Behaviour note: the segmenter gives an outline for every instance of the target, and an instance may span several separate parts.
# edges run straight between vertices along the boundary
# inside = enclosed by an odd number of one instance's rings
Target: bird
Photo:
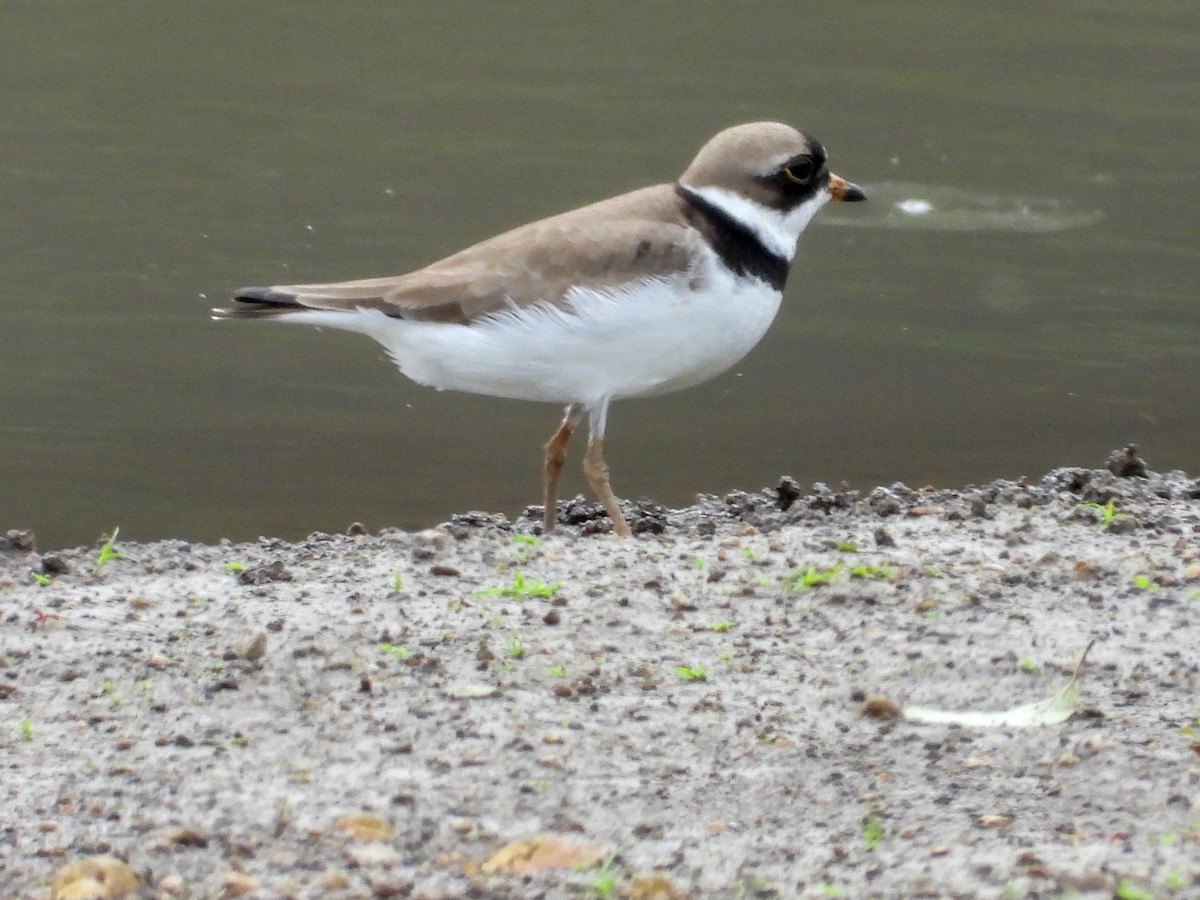
[[[638,189],[517,227],[407,274],[340,282],[247,287],[234,291],[234,305],[211,310],[213,318],[264,320],[332,327],[366,335],[381,344],[405,377],[438,389],[566,405],[560,423],[544,447],[542,474],[543,535],[555,531],[559,482],[569,441],[586,417],[589,435],[582,471],[619,536],[633,533],[611,485],[603,450],[609,409],[614,400],[660,395],[694,386],[731,368],[759,342],[775,318],[801,233],[827,201],[865,201],[864,190],[830,171],[823,143],[787,124],[765,120],[726,128],[707,141],[676,181]]]

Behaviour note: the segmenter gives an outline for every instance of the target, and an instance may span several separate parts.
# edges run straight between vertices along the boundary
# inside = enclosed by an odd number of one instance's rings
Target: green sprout
[[[105,563],[113,559],[129,559],[126,555],[114,549],[119,533],[119,527],[114,529],[112,533],[101,547],[94,568],[95,573],[98,574]]]
[[[846,540],[848,541],[837,541],[835,546],[838,551],[850,553],[855,553],[859,551],[856,543]]]
[[[243,571],[247,568],[245,564],[240,562],[233,561],[223,564],[222,568],[232,572],[239,572]]]
[[[1156,586],[1156,582],[1150,577],[1143,574],[1138,574],[1133,577],[1132,581],[1135,587],[1141,590],[1149,589]]]
[[[882,843],[886,837],[886,831],[882,819],[877,815],[873,813],[864,817],[861,824],[861,836],[864,846],[868,849],[872,849]]]
[[[539,543],[539,539],[535,535],[517,533],[512,536],[512,542],[515,543],[535,546]]]
[[[726,632],[735,627],[736,623],[732,621],[722,620],[717,620],[705,626],[707,630],[717,632]]]
[[[567,671],[565,667],[560,665],[553,664],[547,666],[547,673],[552,677],[559,678],[566,677]]]
[[[623,848],[619,848],[611,853],[598,867],[587,886],[587,893],[593,897],[607,900],[615,896],[615,892],[618,882],[626,877],[628,873],[621,869],[614,867],[615,860]]]
[[[829,582],[841,568],[840,562],[828,569],[819,570],[810,564],[805,570],[798,570],[779,577],[781,583],[787,590],[797,590],[814,587]]]
[[[53,576],[32,569],[30,573],[35,582],[40,586],[46,586],[52,583],[53,579]]]
[[[1018,665],[1022,671],[1032,673],[1039,671],[1040,667],[1035,660],[1028,656],[1022,656],[1019,658]]]
[[[509,638],[505,645],[505,651],[508,656],[514,659],[519,659],[524,657],[526,653],[526,649],[521,639],[518,631],[514,629],[510,634]]]
[[[1141,887],[1126,879],[1122,879],[1117,885],[1113,895],[1116,900],[1153,900],[1153,894],[1147,889]]]
[[[383,652],[388,653],[400,660],[407,660],[412,654],[404,645],[395,645],[388,642],[383,642],[379,644],[379,649]]]
[[[701,665],[692,666],[684,665],[678,665],[672,668],[676,675],[681,679],[685,681],[706,681],[708,676],[708,672],[707,668]]]
[[[504,586],[482,589],[476,592],[479,596],[500,596],[517,599],[529,597],[551,598],[561,586],[561,582],[554,582],[549,584],[539,579],[526,579],[518,569],[514,572],[512,584]]]
[[[33,738],[32,720],[28,717],[24,717],[18,724],[18,729],[21,739],[25,741],[31,741]]]
[[[865,564],[851,568],[850,572],[851,578],[878,579],[886,579],[890,577],[892,573],[891,566],[886,564],[880,565],[869,565]]]

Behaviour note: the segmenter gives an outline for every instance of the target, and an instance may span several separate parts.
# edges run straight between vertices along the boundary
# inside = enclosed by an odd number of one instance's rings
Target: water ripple
[[[866,206],[855,205],[854,210],[828,209],[820,221],[828,225],[935,231],[1008,231],[1038,233],[1055,232],[1094,224],[1104,217],[1099,210],[1080,210],[1067,201],[1050,198],[1020,198],[999,196],[946,186],[898,182],[885,182],[862,186],[870,201]]]

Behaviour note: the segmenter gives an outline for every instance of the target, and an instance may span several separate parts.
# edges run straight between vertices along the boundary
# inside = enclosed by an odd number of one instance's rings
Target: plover
[[[590,437],[582,469],[619,535],[632,533],[611,486],[603,451],[608,409],[613,400],[662,394],[696,385],[732,367],[760,341],[776,315],[799,237],[819,209],[831,200],[864,201],[863,190],[829,171],[823,144],[784,123],[758,122],[727,128],[708,141],[676,182],[643,188],[513,229],[409,274],[353,281],[240,288],[234,295],[237,305],[212,310],[215,318],[258,319],[332,327],[365,334],[383,345],[403,374],[422,385],[507,398],[566,404],[565,416],[544,448],[543,531],[550,534],[557,522],[557,488],[570,437],[587,417]]]

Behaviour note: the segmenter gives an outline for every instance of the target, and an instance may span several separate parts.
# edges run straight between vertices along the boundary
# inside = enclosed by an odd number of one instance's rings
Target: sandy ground
[[[701,499],[686,511],[639,507],[631,541],[608,536],[592,504],[572,502],[565,531],[546,540],[521,536],[535,522],[471,513],[432,531],[313,535],[304,542],[115,544],[119,556],[101,562],[98,547],[40,553],[17,531],[0,544],[0,897],[50,897],[53,874],[93,855],[113,855],[105,886],[63,878],[57,896],[116,896],[131,875],[143,897],[609,897],[667,898],[918,897],[1200,897],[1200,482],[1179,473],[1138,475],[1136,460],[1116,470],[1059,469],[1031,484],[1004,482],[952,491],[881,488],[868,494],[780,488]],[[1092,637],[1075,714],[1064,723],[1023,728],[923,724],[892,716],[898,703],[952,710],[1003,710],[1056,694]]]

